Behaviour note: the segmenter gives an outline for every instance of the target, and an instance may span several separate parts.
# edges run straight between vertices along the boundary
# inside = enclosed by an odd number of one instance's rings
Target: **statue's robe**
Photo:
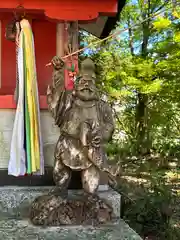
[[[48,86],[47,97],[49,109],[52,115],[55,120],[55,124],[60,127],[61,134],[56,147],[55,154],[55,161],[60,160],[67,166],[74,170],[81,170],[89,168],[94,162],[99,161],[104,162],[106,157],[104,151],[100,151],[96,154],[94,154],[95,159],[92,161],[88,158],[88,154],[83,147],[82,142],[82,137],[88,130],[92,132],[94,131],[94,135],[101,134],[101,138],[103,142],[108,141],[111,137],[114,130],[114,126],[111,109],[108,104],[101,100],[93,101],[82,101],[76,97],[74,97],[73,92],[69,92],[63,89],[63,82],[60,82],[58,88],[52,86]],[[91,124],[94,129],[85,129],[84,124],[89,121],[93,124]],[[54,75],[55,83],[59,75],[55,71]],[[101,153],[101,156],[98,154]]]

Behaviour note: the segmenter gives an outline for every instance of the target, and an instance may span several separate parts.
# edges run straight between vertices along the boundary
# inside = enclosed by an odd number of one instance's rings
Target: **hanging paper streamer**
[[[23,51],[22,47],[19,47],[18,52],[18,60],[19,86],[19,94],[16,113],[15,116],[14,126],[13,128],[11,144],[10,155],[10,159],[8,169],[8,174],[16,176],[23,175],[26,173],[25,153],[24,148],[24,97],[24,83],[23,74],[24,76],[23,70],[24,72],[23,65]],[[21,35],[18,42],[22,42],[22,39],[23,35]],[[21,62],[22,64],[19,63]]]
[[[8,174],[16,176],[24,175],[25,173],[32,174],[30,173],[40,174],[44,174],[44,165],[43,150],[41,134],[40,117],[39,103],[37,81],[35,58],[34,41],[31,27],[28,21],[24,19],[20,22],[21,30],[19,35],[18,46],[18,78],[19,82],[18,87],[18,99],[12,138],[11,144],[10,159],[8,169]]]

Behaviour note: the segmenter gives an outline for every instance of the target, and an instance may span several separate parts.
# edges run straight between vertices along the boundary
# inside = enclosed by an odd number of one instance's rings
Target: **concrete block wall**
[[[5,169],[8,167],[10,148],[13,127],[15,115],[15,110],[11,110],[7,109],[8,110],[1,109],[0,112],[0,169]],[[54,125],[54,121],[51,115],[48,111],[43,110],[42,112],[41,110],[41,122],[42,138],[43,142],[44,150],[45,165],[52,166],[53,166],[53,162],[54,148],[59,136],[59,128]]]

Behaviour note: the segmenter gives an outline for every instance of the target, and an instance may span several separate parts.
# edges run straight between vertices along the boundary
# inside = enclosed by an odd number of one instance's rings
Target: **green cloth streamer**
[[[24,71],[24,75],[25,93],[25,123],[26,139],[26,145],[27,161],[27,173],[30,174],[32,173],[31,158],[31,150],[30,133],[30,120],[28,108],[27,95],[27,74],[26,61],[26,57],[24,49],[25,48],[25,44],[24,35],[23,36],[23,55]]]

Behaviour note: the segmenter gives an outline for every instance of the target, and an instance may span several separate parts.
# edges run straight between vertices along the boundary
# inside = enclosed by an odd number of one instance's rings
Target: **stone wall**
[[[13,127],[15,114],[15,110],[0,110],[0,169],[4,169],[8,167],[8,165],[10,149],[11,140]],[[54,121],[49,112],[47,111],[41,111],[41,122],[42,136],[44,148],[44,151],[45,165],[52,166],[53,166],[53,160],[54,148],[56,143],[59,136],[59,128],[54,125]]]

